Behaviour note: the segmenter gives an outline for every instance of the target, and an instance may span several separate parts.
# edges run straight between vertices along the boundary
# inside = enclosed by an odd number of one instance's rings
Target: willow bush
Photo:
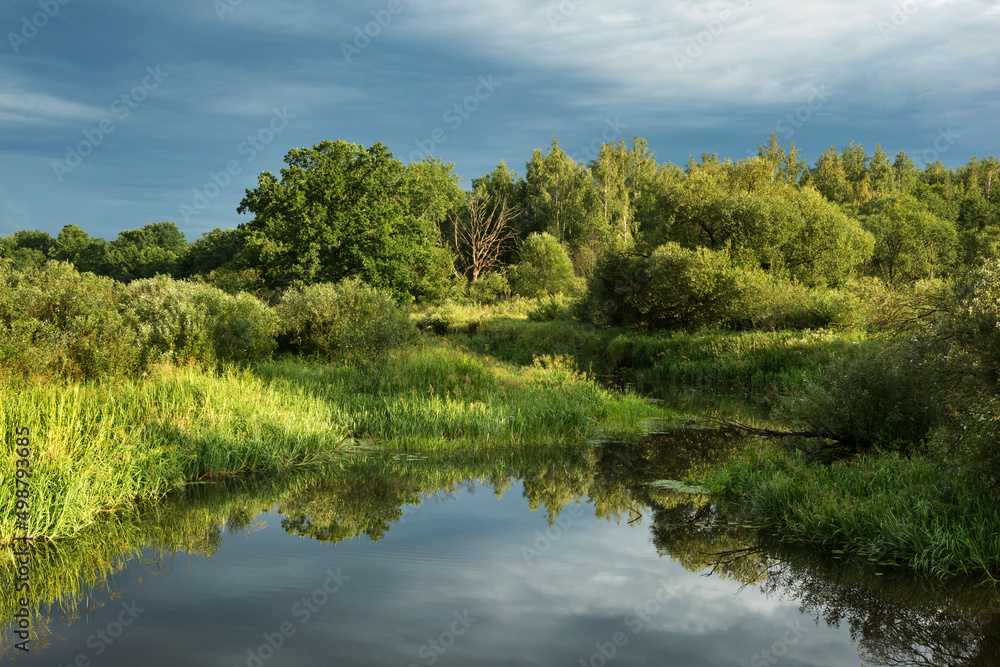
[[[50,261],[41,267],[18,271],[7,269],[0,270],[0,374],[6,380],[42,379],[62,376],[78,380],[124,375],[135,371],[139,363],[136,333],[123,311],[124,287],[109,278],[79,273],[69,263]]]
[[[365,357],[377,356],[391,349],[401,347],[412,340],[417,331],[405,309],[398,305],[388,293],[377,290],[356,279],[351,279],[336,283],[322,283],[286,291],[277,310],[283,320],[290,343],[303,352],[320,354],[328,358]]]
[[[176,280],[165,276],[131,282],[125,289],[125,310],[138,334],[141,360],[144,366],[161,361],[180,363],[194,362],[208,364],[252,361],[266,358],[276,346],[275,338],[280,329],[280,320],[265,304],[249,294],[230,295],[211,285]]]

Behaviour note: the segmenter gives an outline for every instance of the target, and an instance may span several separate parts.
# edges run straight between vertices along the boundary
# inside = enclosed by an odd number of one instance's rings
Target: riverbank
[[[858,558],[875,564],[903,566],[941,578],[962,575],[975,575],[995,584],[1000,576],[1000,509],[995,500],[995,492],[986,481],[943,461],[922,454],[877,453],[826,464],[808,462],[799,450],[786,450],[774,443],[752,447],[708,474],[706,482],[714,497],[745,516],[744,520],[785,541],[813,544],[830,553]]]
[[[377,361],[321,363],[294,356],[215,372],[194,366],[157,368],[150,378],[85,384],[67,382],[0,388],[0,432],[11,434],[22,426],[30,430],[30,532],[36,539],[55,540],[71,537],[99,516],[189,485],[234,475],[331,466],[359,447],[418,450],[482,449],[578,442],[600,433],[637,432],[645,419],[664,414],[636,395],[611,392],[572,368],[563,357],[540,357],[529,366],[519,367],[472,353],[449,341],[429,337],[415,345],[391,352]],[[0,489],[0,545],[25,533],[16,527],[17,499],[12,484]],[[14,437],[7,438],[0,473],[6,479],[15,479]]]

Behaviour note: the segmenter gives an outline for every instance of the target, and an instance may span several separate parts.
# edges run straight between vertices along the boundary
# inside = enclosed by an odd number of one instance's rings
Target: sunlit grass
[[[14,430],[20,426],[30,428],[32,472],[30,483],[30,533],[37,538],[57,539],[70,536],[93,522],[100,513],[116,510],[138,500],[153,498],[193,481],[257,471],[274,471],[293,466],[328,463],[345,442],[344,430],[338,429],[329,406],[294,388],[278,391],[246,372],[234,371],[214,374],[191,367],[163,370],[156,377],[143,381],[81,385],[63,384],[0,389],[0,433],[4,433],[0,474],[12,483],[0,485],[0,545],[25,532],[16,528]]]
[[[325,402],[334,411],[334,420],[354,438],[392,448],[433,449],[558,444],[582,441],[598,429],[639,431],[642,420],[663,414],[634,395],[616,393],[601,387],[573,368],[572,361],[561,357],[537,357],[531,365],[520,367],[475,354],[449,341],[439,339],[391,355],[376,362],[319,366],[303,360],[289,359],[257,365],[256,372],[275,386],[297,386]]]
[[[894,453],[859,457],[830,465],[808,464],[800,454],[789,454],[776,449],[752,450],[716,470],[709,483],[714,492],[748,510],[753,520],[769,526],[785,539],[820,544],[830,550],[867,558],[874,562],[893,562],[942,577],[966,573],[981,573],[993,580],[1000,575],[1000,511],[993,493],[981,480],[958,473],[940,462],[918,456],[907,458]]]

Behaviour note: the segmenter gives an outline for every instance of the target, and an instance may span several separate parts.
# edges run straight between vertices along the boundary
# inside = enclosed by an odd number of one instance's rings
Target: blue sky
[[[191,242],[213,227],[234,227],[248,219],[235,211],[261,171],[278,173],[287,150],[337,139],[368,145],[381,140],[403,163],[431,154],[455,165],[466,184],[504,160],[521,175],[533,149],[548,147],[554,136],[569,154],[586,161],[602,140],[644,136],[660,161],[681,164],[705,151],[741,160],[775,132],[785,146],[793,139],[811,163],[828,146],[860,141],[870,153],[879,142],[891,156],[904,149],[918,163],[935,158],[954,168],[975,155],[999,154],[1000,124],[1000,5],[982,0],[828,1],[517,0],[472,2],[417,0],[379,0],[347,3],[309,0],[3,0],[0,11],[0,236],[25,228],[57,233],[66,224],[75,223],[92,235],[113,239],[119,231],[166,220],[176,222]]]

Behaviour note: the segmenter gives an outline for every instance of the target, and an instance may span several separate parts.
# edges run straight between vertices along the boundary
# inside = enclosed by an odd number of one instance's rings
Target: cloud
[[[23,123],[34,123],[46,121],[92,120],[101,118],[107,112],[95,107],[60,98],[50,94],[8,90],[0,92],[0,120]]]

